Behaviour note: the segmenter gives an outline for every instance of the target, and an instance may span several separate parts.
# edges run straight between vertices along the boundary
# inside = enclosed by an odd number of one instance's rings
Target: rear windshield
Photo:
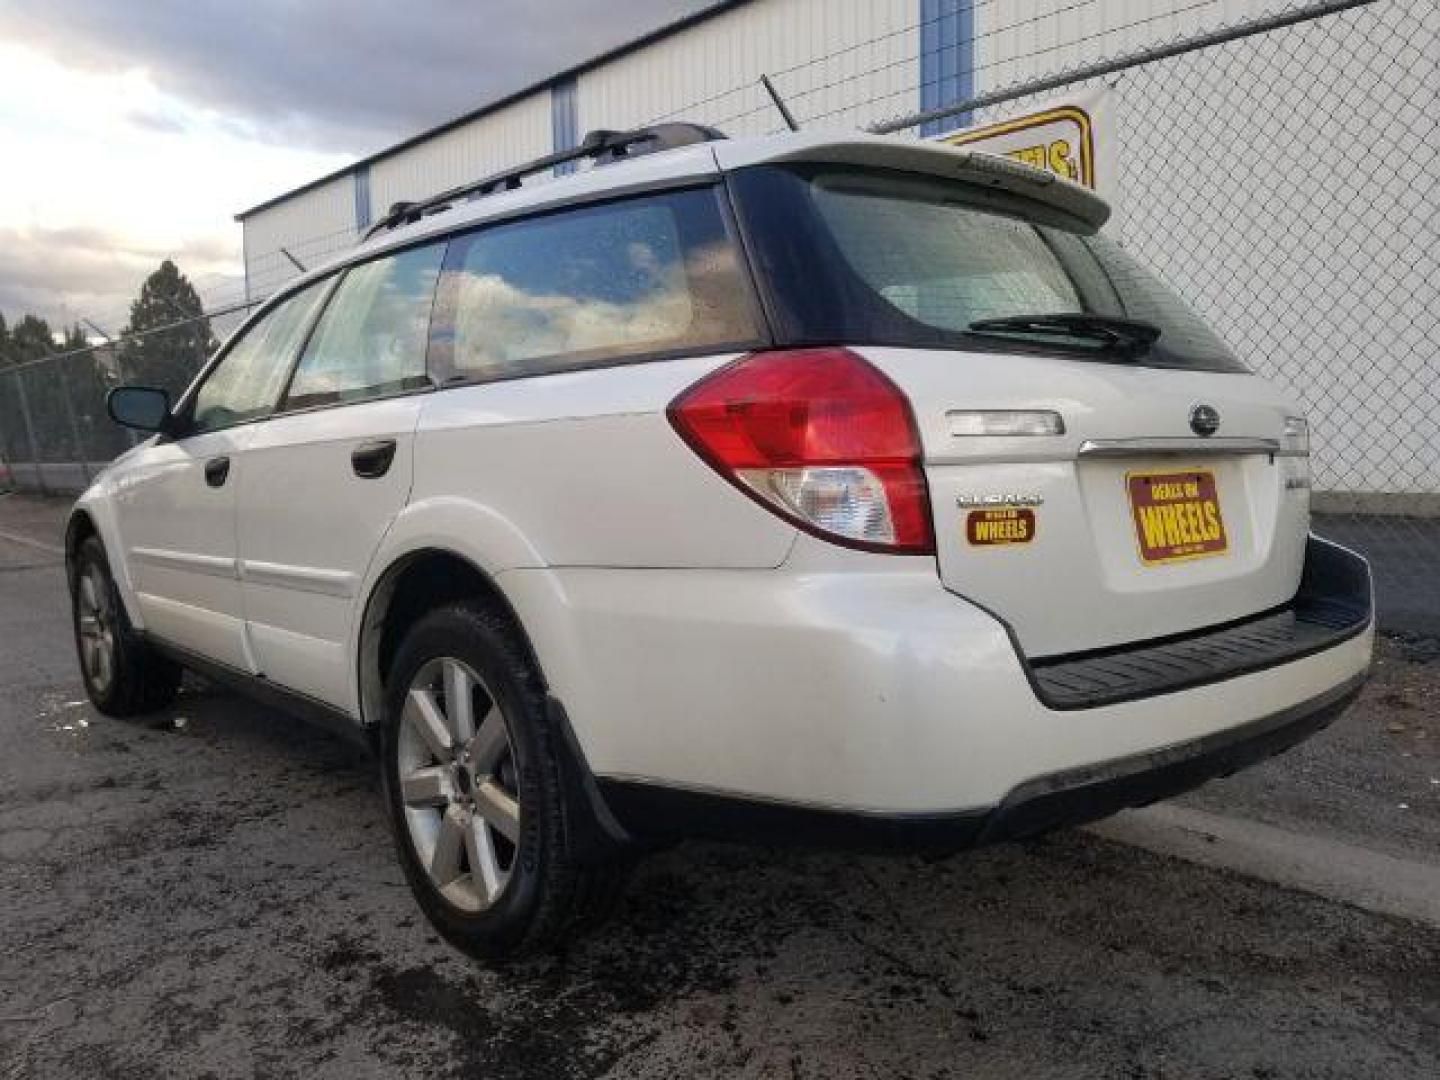
[[[1118,360],[1091,336],[975,329],[984,320],[1077,313],[1145,322],[1160,330],[1159,340],[1135,363],[1229,372],[1245,370],[1228,348],[1184,302],[1114,242],[1039,207],[964,184],[880,170],[761,167],[735,174],[737,202],[768,291],[778,333],[788,341],[1017,350]]]

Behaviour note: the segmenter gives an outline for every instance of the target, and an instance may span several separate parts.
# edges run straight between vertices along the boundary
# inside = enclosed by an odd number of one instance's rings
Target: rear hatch
[[[932,504],[940,576],[945,586],[1003,617],[1031,657],[1070,653],[1171,635],[1227,622],[1285,603],[1298,590],[1308,524],[1308,501],[1294,483],[1293,459],[1277,454],[1288,412],[1276,392],[1254,377],[1092,364],[1040,357],[874,348],[862,352],[907,392],[917,416]],[[1065,426],[1060,435],[974,435],[984,415],[1014,424],[1016,411],[1057,415]],[[1224,435],[1196,436],[1188,419],[1196,404],[1207,404],[1219,415]],[[972,376],[957,384],[956,366],[964,366]]]
[[[1116,244],[1096,233],[1096,217],[1075,214],[1076,199],[1049,199],[1004,180],[986,184],[951,178],[925,157],[926,175],[913,171],[913,152],[904,170],[815,160],[742,169],[732,176],[732,191],[781,345],[848,344],[886,374],[909,398],[918,428],[932,504],[939,578],[944,587],[988,609],[1008,624],[1029,657],[1055,656],[1160,638],[1237,620],[1290,601],[1299,586],[1308,527],[1308,447],[1302,424],[1279,392],[1251,374],[1189,309]]]

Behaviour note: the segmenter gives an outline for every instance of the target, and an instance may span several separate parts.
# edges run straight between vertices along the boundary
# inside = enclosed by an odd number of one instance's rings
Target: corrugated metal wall
[[[636,126],[658,120],[683,118],[718,126],[735,136],[780,130],[780,117],[757,81],[762,72],[770,75],[800,122],[808,128],[852,129],[935,105],[968,91],[981,92],[1285,6],[1282,0],[753,0],[583,73],[562,88],[563,122],[558,128],[550,89],[369,164],[358,173],[249,216],[244,225],[250,292],[260,296],[282,281],[291,265],[276,252],[279,244],[321,255],[335,233],[379,215],[396,200],[414,199],[554,149],[558,132]],[[962,117],[932,127],[957,126]]]
[[[382,214],[393,202],[424,196],[514,163],[550,153],[563,132],[635,126],[659,119],[684,119],[714,124],[737,136],[779,130],[781,119],[757,81],[762,72],[770,74],[798,117],[808,127],[854,128],[917,107],[920,90],[918,51],[922,0],[755,0],[582,74],[561,94],[559,122],[551,90],[541,90],[511,105],[364,166],[356,172],[246,217],[243,228],[251,295],[266,295],[295,271],[277,249],[283,244],[309,265],[351,243],[358,226]]]
[[[778,114],[758,82],[760,73],[769,73],[802,126],[853,129],[910,107],[918,99],[917,46],[920,0],[764,0],[723,13],[681,33],[579,76],[580,128],[637,126],[660,119],[683,119],[716,125],[732,135],[758,135],[782,127]]]
[[[308,266],[324,261],[330,255],[354,244],[356,220],[354,182],[352,176],[344,176],[279,203],[246,219],[243,223],[247,289],[251,297],[265,297],[298,272],[280,250],[283,246]]]
[[[552,137],[550,94],[538,93],[509,106],[409,148],[396,155],[376,161],[370,166],[372,206],[377,217],[396,201],[413,200],[486,175],[512,164],[551,153]]]
[[[250,291],[263,296],[294,271],[278,250],[283,243],[307,264],[349,244],[351,234],[397,201],[420,197],[555,149],[559,133],[684,118],[718,126],[735,136],[780,130],[781,119],[757,80],[768,73],[801,123],[807,127],[852,130],[973,90],[977,92],[1196,30],[1276,5],[1270,0],[843,0],[754,0],[581,74],[562,90],[563,124],[557,127],[556,102],[549,89],[367,165],[354,173],[250,216],[244,224]]]

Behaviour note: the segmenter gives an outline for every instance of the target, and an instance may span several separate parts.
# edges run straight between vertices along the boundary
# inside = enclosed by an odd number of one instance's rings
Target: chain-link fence
[[[1192,302],[1252,367],[1291,391],[1312,419],[1316,527],[1371,556],[1381,593],[1382,617],[1394,629],[1440,630],[1440,5],[1427,0],[1380,0],[1310,20],[1285,22],[1286,15],[1329,11],[1326,3],[1282,5],[1247,22],[1217,22],[1100,59],[1064,41],[1006,53],[1006,33],[1036,21],[992,0],[976,0],[968,10],[991,19],[976,35],[968,81],[942,62],[947,80],[971,88],[972,100],[952,103],[951,113],[977,125],[1028,112],[1044,97],[1108,85],[1113,103],[1113,233]],[[19,483],[58,489],[75,487],[129,441],[104,419],[103,390],[125,380],[134,352],[105,347],[0,373],[0,453]],[[894,77],[931,27],[922,24],[899,28],[867,53],[854,47],[781,74],[776,81],[803,123],[827,122],[810,107],[823,102],[832,122],[856,122],[921,99],[925,88]],[[656,103],[677,116],[747,130],[779,120],[756,88],[735,88],[687,105]],[[331,233],[272,253],[263,288],[274,289],[293,271],[292,259],[350,244],[352,236]],[[1158,21],[1149,15],[1123,27],[1132,34]],[[1178,8],[1206,15],[1219,0]],[[855,59],[873,53],[870,71]],[[735,116],[737,99],[753,107]]]
[[[16,488],[56,494],[80,492],[106,463],[139,440],[137,436],[113,423],[107,415],[105,398],[111,388],[129,383],[163,387],[177,399],[199,370],[215,337],[231,330],[253,304],[241,303],[141,333],[127,333],[116,341],[85,349],[57,351],[54,355],[0,367],[0,491]]]

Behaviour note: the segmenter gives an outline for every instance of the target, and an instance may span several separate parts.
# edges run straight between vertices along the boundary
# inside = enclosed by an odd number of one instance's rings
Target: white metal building
[[[1285,382],[1304,400],[1318,432],[1317,484],[1328,491],[1384,497],[1398,492],[1440,507],[1440,363],[1425,343],[1440,340],[1440,276],[1434,227],[1440,183],[1440,5],[1431,0],[1382,0],[1347,14],[1134,70],[1107,81],[1114,87],[1114,231],[1185,294],[1258,369]],[[586,131],[678,118],[713,125],[733,136],[782,130],[784,123],[757,80],[767,73],[803,126],[851,130],[1295,7],[1298,0],[725,0],[699,13],[241,213],[248,294],[266,296],[296,272],[282,247],[310,266],[346,247],[395,201],[414,199],[577,143]],[[925,134],[1026,109],[1024,101],[926,127]]]

